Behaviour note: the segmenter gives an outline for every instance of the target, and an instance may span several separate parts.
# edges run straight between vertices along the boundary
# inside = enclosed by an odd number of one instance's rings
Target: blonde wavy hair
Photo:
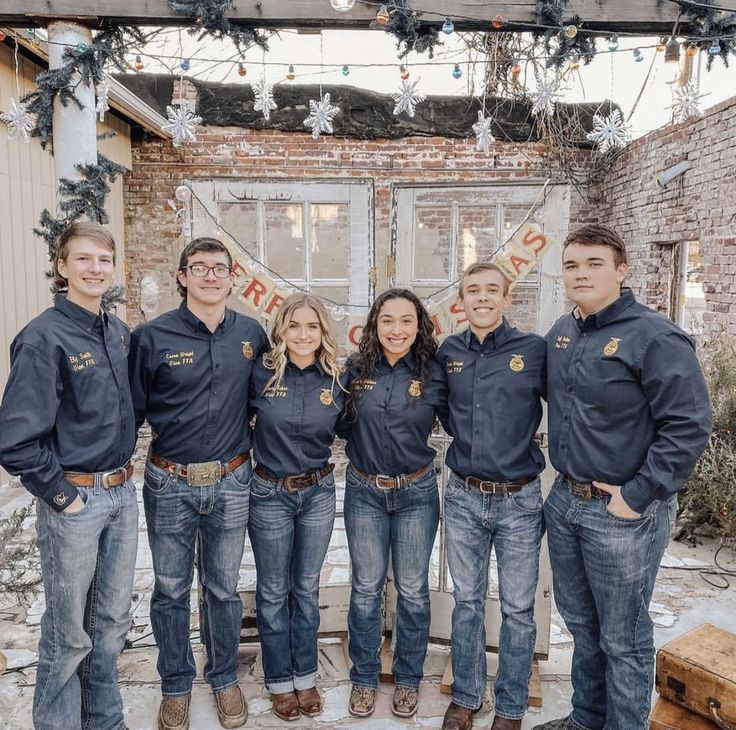
[[[264,394],[281,385],[287,362],[286,333],[294,311],[304,307],[311,308],[317,315],[320,324],[322,341],[316,357],[323,370],[332,377],[332,388],[333,394],[336,385],[344,391],[345,389],[339,381],[342,369],[337,359],[337,347],[325,306],[319,298],[305,292],[297,292],[286,298],[278,308],[271,330],[272,349],[263,355],[263,365],[275,372],[263,389]]]

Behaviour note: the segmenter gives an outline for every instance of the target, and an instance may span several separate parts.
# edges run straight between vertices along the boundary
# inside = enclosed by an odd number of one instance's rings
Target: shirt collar
[[[56,294],[54,301],[54,307],[84,329],[88,330],[94,327],[96,322],[99,318],[99,314],[95,314],[84,308],[68,300],[64,294]]]
[[[394,367],[398,365],[403,362],[406,366],[412,373],[416,372],[417,361],[413,350],[410,350],[407,354],[397,361]],[[384,354],[382,354],[380,362],[384,364],[386,367],[391,368]]]
[[[296,372],[306,372],[315,371],[324,376],[326,373],[319,360],[320,359],[315,359],[310,365],[303,369],[300,368],[296,365],[289,359],[287,354],[286,368],[292,370]]]
[[[629,287],[622,288],[620,297],[600,311],[590,315],[583,320],[577,313],[577,307],[573,312],[573,316],[581,330],[584,326],[588,329],[595,327],[599,329],[614,321],[636,302],[633,292]]]
[[[483,343],[480,343],[477,337],[469,326],[465,332],[465,341],[466,347],[470,350],[474,350],[481,351],[489,349],[497,349],[509,340],[514,328],[509,323],[507,319],[503,316],[501,324],[484,338]]]
[[[194,332],[203,331],[212,334],[206,325],[194,314],[188,308],[183,300],[178,309],[179,316]],[[234,315],[228,308],[226,308],[221,321],[218,326],[225,331],[231,322]]]

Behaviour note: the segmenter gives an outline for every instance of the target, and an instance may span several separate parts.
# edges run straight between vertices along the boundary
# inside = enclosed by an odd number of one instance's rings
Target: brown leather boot
[[[271,694],[272,708],[273,713],[279,718],[286,721],[294,721],[300,718],[301,714],[298,701],[294,691],[283,693]]]
[[[491,730],[521,730],[522,723],[522,719],[510,719],[496,716],[492,725]]]
[[[301,714],[310,717],[314,717],[320,714],[323,710],[322,699],[317,689],[314,687],[304,690],[295,690],[295,692]]]
[[[476,711],[461,706],[451,702],[447,709],[443,719],[442,730],[471,730],[473,726],[473,718]]]

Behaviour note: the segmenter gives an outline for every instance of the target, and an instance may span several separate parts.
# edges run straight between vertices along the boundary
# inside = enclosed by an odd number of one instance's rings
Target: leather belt
[[[134,468],[130,461],[123,466],[113,470],[105,472],[90,473],[68,472],[63,472],[63,478],[68,482],[76,487],[93,488],[97,479],[102,487],[106,489],[114,488],[123,484],[132,476]]]
[[[379,474],[373,475],[362,471],[353,464],[352,467],[357,474],[363,479],[369,482],[373,482],[378,488],[387,490],[400,488],[406,484],[417,480],[429,472],[434,466],[433,462],[411,473],[392,476]]]
[[[297,491],[315,486],[334,470],[336,465],[329,463],[320,470],[309,472],[304,472],[296,475],[292,475],[284,477],[279,477],[265,467],[260,464],[255,465],[254,473],[263,479],[274,484],[280,484],[285,490],[290,492]]]
[[[466,486],[478,490],[483,493],[488,494],[508,494],[518,492],[525,486],[537,479],[537,476],[501,482],[482,480],[473,476],[464,476],[458,475],[464,482]]]
[[[176,476],[187,479],[191,486],[206,486],[215,483],[229,474],[247,461],[250,457],[250,452],[246,451],[225,462],[218,461],[197,463],[190,463],[186,465],[178,464],[151,452],[149,459],[154,465]],[[208,472],[209,481],[195,482],[190,479],[190,475],[201,471]]]
[[[603,498],[611,496],[608,493],[596,487],[590,482],[581,482],[576,480],[568,474],[562,474],[562,477],[566,483],[570,492],[577,498],[582,500],[587,501],[593,498]]]

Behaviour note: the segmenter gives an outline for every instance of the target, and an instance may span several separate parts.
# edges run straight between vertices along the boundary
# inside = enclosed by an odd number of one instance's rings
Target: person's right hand
[[[85,501],[78,495],[62,512],[64,514],[72,514],[81,511],[85,505]]]

